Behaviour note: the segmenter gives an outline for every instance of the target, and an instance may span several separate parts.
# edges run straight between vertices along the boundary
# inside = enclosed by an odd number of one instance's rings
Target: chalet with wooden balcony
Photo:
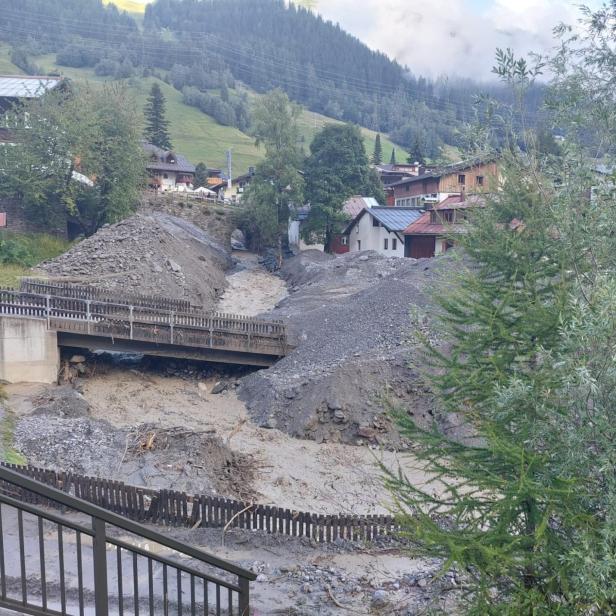
[[[493,157],[477,158],[433,169],[427,169],[415,176],[408,177],[389,186],[394,191],[394,206],[399,207],[419,207],[439,204],[450,195],[465,194],[471,195],[496,189],[499,176],[499,172],[497,159]]]
[[[143,147],[147,157],[146,167],[149,177],[149,187],[163,191],[171,190],[178,191],[186,190],[192,187],[196,167],[183,156],[171,150],[165,150],[149,143],[144,143]]]

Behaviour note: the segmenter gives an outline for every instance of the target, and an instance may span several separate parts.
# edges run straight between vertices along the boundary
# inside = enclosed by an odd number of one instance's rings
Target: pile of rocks
[[[39,265],[38,270],[50,278],[70,281],[120,294],[133,293],[184,299],[208,309],[213,309],[217,299],[225,287],[225,272],[232,264],[227,249],[211,239],[209,235],[190,222],[164,213],[151,214],[137,214],[117,224],[105,226],[92,236],[80,242],[63,255]]]
[[[354,443],[376,443],[398,447],[401,443],[398,433],[385,412],[391,406],[407,409],[419,422],[430,423],[433,401],[420,376],[421,360],[411,342],[418,330],[434,338],[428,327],[428,318],[433,311],[429,291],[447,269],[453,258],[415,260],[384,257],[374,252],[351,253],[336,258],[312,250],[286,262],[281,273],[287,281],[292,293],[271,314],[288,322],[291,339],[298,347],[273,367],[243,379],[240,393],[255,420],[263,426],[281,429],[295,436],[312,438],[318,441],[340,441]]]

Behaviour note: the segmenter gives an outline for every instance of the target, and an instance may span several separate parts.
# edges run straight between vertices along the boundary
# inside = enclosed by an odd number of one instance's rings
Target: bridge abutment
[[[3,315],[0,319],[0,379],[10,383],[28,382],[35,383],[52,383],[57,381],[60,362],[57,333],[47,329],[45,320],[32,318],[7,316]]]

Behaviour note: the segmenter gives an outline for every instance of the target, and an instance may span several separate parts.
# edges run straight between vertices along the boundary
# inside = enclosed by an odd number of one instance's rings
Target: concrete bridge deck
[[[24,352],[46,356],[49,362],[50,350],[40,348],[51,344],[44,332],[55,334],[56,345],[91,349],[116,351],[217,362],[262,366],[271,365],[288,353],[286,326],[281,322],[229,314],[208,313],[186,306],[179,310],[143,305],[136,305],[113,298],[90,298],[70,297],[34,292],[0,289],[0,319],[4,322],[0,330],[0,365],[20,360],[13,358]],[[32,335],[38,342],[32,344]],[[8,380],[5,369],[3,378]],[[28,358],[23,356],[22,361],[27,362]],[[20,350],[20,336],[23,344]]]

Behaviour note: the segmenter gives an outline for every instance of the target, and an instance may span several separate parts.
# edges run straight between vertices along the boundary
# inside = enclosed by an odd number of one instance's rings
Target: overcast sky
[[[560,22],[575,23],[579,16],[578,5],[583,4],[598,6],[601,0],[423,0],[317,0],[312,2],[318,12],[340,25],[373,48],[381,50],[406,65],[417,75],[436,77],[443,74],[489,79],[496,47],[512,47],[519,55],[531,51],[543,52],[553,46],[552,28]]]

